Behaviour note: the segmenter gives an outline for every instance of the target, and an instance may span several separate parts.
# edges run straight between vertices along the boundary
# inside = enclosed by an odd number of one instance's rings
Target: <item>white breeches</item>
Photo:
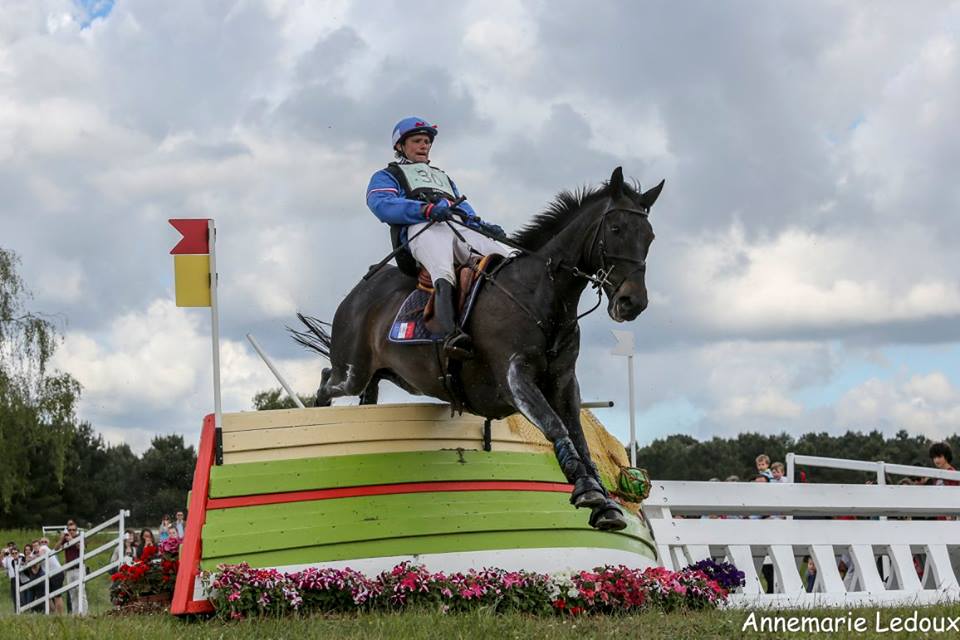
[[[480,254],[485,255],[496,254],[506,256],[510,252],[503,245],[471,229],[458,225],[454,225],[456,229],[463,237],[466,243],[457,238],[448,224],[444,222],[437,222],[417,237],[411,240],[408,246],[415,259],[429,271],[434,282],[442,277],[452,284],[456,285],[455,267],[466,263],[471,254],[470,247]],[[419,223],[407,227],[408,237],[412,238],[428,223]]]

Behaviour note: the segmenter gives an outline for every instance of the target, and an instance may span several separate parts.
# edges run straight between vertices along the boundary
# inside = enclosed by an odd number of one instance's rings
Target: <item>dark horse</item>
[[[386,338],[398,308],[415,285],[414,279],[391,266],[360,282],[340,304],[332,325],[307,320],[313,336],[302,342],[329,357],[332,367],[324,369],[315,405],[328,406],[334,397],[359,395],[362,404],[375,404],[380,380],[389,380],[412,394],[427,395],[453,403],[459,401],[471,412],[495,420],[519,412],[540,429],[553,445],[559,465],[573,487],[571,504],[591,509],[590,525],[602,529],[622,529],[627,525],[621,508],[607,495],[591,457],[580,423],[581,396],[575,370],[580,344],[577,305],[589,281],[602,288],[608,299],[607,312],[617,322],[634,320],[649,304],[645,281],[646,259],[654,235],[648,213],[661,191],[663,182],[645,193],[625,183],[620,167],[600,189],[560,193],[552,205],[511,239],[528,251],[508,260],[479,294],[467,327],[474,340],[474,357],[462,363],[460,375],[462,398],[451,398],[433,345],[397,345]],[[331,326],[330,335],[322,325]]]

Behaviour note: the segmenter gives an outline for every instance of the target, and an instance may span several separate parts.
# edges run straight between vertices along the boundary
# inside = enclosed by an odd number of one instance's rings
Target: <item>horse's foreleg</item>
[[[568,381],[564,384],[555,388],[551,394],[552,403],[563,420],[569,435],[588,471],[590,477],[578,479],[578,483],[574,490],[572,501],[575,506],[588,506],[592,510],[590,524],[598,529],[617,530],[625,528],[627,524],[621,507],[611,498],[602,484],[598,469],[593,461],[584,435],[580,417],[581,402],[578,383],[572,372]]]
[[[509,362],[507,376],[507,385],[515,406],[526,418],[538,428],[552,444],[560,467],[568,481],[575,484],[582,478],[590,478],[589,473],[569,435],[562,419],[554,410],[534,380],[526,364],[521,358],[514,356]]]

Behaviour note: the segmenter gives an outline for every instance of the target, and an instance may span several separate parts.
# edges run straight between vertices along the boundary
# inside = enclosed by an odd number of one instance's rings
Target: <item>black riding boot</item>
[[[434,281],[434,286],[436,294],[435,301],[435,312],[436,324],[440,327],[440,332],[444,335],[443,348],[448,357],[460,360],[467,359],[472,356],[472,339],[457,326],[455,318],[455,302],[454,297],[455,291],[453,285],[443,278]]]

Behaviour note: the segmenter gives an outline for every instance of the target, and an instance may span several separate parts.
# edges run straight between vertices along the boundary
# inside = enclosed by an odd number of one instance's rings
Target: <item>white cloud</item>
[[[17,250],[45,312],[64,314],[72,325],[57,361],[85,384],[81,412],[100,430],[142,444],[155,432],[194,432],[212,405],[207,312],[172,307],[167,217],[214,217],[219,225],[225,409],[248,408],[253,392],[277,385],[243,340],[245,330],[256,330],[300,392],[315,389],[322,363],[296,352],[279,333],[298,308],[330,319],[336,304],[372,263],[389,251],[387,233],[365,208],[362,193],[371,172],[390,159],[386,139],[394,121],[409,112],[443,121],[435,155],[486,217],[515,229],[558,190],[602,181],[618,163],[647,186],[665,176],[668,184],[652,218],[658,234],[650,262],[651,307],[635,324],[645,352],[638,362],[640,407],[689,402],[711,432],[804,425],[814,412],[797,390],[826,387],[847,356],[837,342],[870,333],[877,353],[907,336],[955,342],[949,329],[930,330],[929,323],[960,316],[960,294],[954,256],[960,228],[955,170],[960,139],[951,117],[959,111],[957,5],[863,7],[832,3],[798,4],[786,9],[652,6],[639,13],[630,3],[592,6],[509,2],[430,5],[429,18],[391,2],[372,12],[366,2],[267,0],[216,6],[131,0],[117,4],[110,16],[80,31],[73,1],[20,1],[5,4],[0,29],[0,223],[3,247]],[[842,421],[890,414],[922,429],[943,430],[956,403],[957,381],[943,375],[855,388],[843,402]],[[581,370],[585,395],[626,403],[622,375],[614,374],[596,334],[612,324],[593,317],[586,325]],[[410,56],[411,35],[428,38],[430,51]]]
[[[955,433],[960,422],[960,391],[942,372],[933,373],[889,380],[871,379],[847,392],[838,402],[836,413],[838,426],[859,429],[882,427],[886,432],[895,429],[905,429],[911,433],[919,433],[934,439],[943,439]]]
[[[841,327],[862,326],[954,316],[960,314],[960,285],[948,259],[927,232],[897,229],[861,230],[855,233],[818,232],[790,227],[772,238],[747,239],[741,225],[734,225],[726,232],[713,237],[702,236],[686,245],[667,268],[684,272],[673,284],[684,289],[676,304],[689,305],[702,324],[729,331],[761,330],[785,333],[799,328],[831,331]],[[916,256],[905,269],[904,255]]]

